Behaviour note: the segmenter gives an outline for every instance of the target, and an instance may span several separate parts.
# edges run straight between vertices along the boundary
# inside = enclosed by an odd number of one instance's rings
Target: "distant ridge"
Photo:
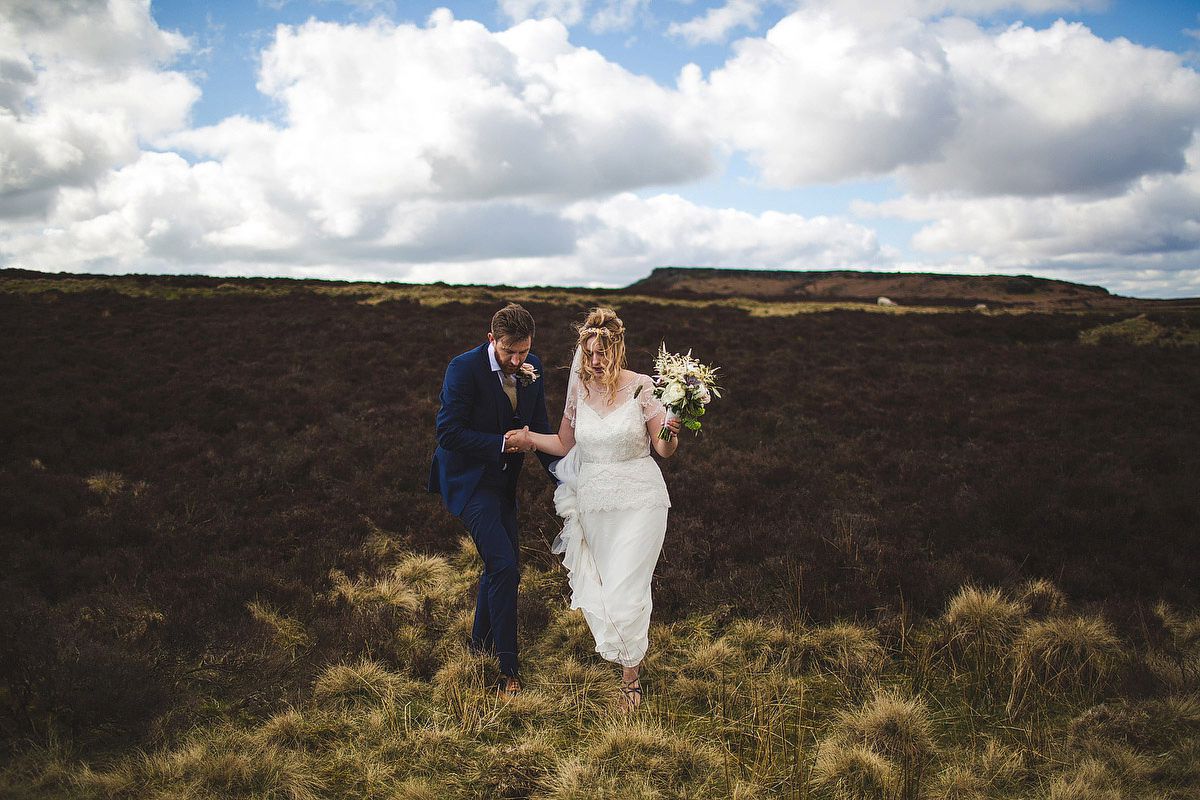
[[[850,271],[788,271],[686,267],[661,267],[654,269],[649,276],[626,287],[626,291],[680,298],[714,299],[737,296],[769,301],[876,302],[879,297],[885,297],[901,305],[975,306],[1058,309],[1128,309],[1148,307],[1200,308],[1200,298],[1177,300],[1142,300],[1114,295],[1101,287],[1024,275],[956,275],[925,273],[897,273]]]
[[[575,289],[598,295],[631,294],[681,300],[720,300],[739,297],[761,302],[876,303],[883,296],[899,306],[970,308],[983,304],[990,309],[1136,311],[1200,309],[1200,297],[1168,299],[1138,299],[1112,294],[1102,287],[1025,275],[968,275],[858,271],[846,270],[820,271],[668,266],[655,268],[650,275],[623,288],[603,289],[548,285],[526,289]],[[400,282],[278,277],[236,277],[195,274],[101,274],[39,271],[14,267],[0,267],[0,289],[7,291],[15,284],[34,282],[40,291],[78,291],[88,289],[145,292],[252,290],[282,292],[310,289],[321,291],[369,291],[369,287],[440,287],[448,291],[475,289],[488,290],[519,288],[496,284],[411,284]]]

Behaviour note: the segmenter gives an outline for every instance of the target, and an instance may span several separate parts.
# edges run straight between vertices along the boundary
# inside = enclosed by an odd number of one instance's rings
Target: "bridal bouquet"
[[[668,353],[664,342],[655,360],[654,396],[662,402],[667,409],[668,415],[680,418],[684,427],[696,433],[701,427],[699,417],[705,414],[705,407],[713,397],[720,397],[719,388],[716,383],[716,373],[719,368],[703,364],[692,357],[691,350],[685,355]],[[670,430],[664,426],[657,436],[665,440],[671,437]]]

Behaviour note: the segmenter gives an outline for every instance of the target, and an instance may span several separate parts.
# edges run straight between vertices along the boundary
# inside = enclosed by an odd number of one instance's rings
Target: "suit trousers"
[[[478,651],[493,653],[498,657],[502,674],[509,676],[518,675],[517,620],[517,605],[519,578],[519,552],[517,532],[517,512],[515,494],[506,486],[497,486],[481,483],[469,499],[460,516],[475,544],[484,564],[481,577],[472,637],[472,647]]]

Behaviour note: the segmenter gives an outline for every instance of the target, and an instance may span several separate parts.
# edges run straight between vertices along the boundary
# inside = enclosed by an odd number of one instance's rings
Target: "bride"
[[[564,518],[564,527],[552,550],[562,554],[572,592],[571,608],[582,610],[595,639],[597,653],[622,667],[621,693],[624,708],[636,708],[643,700],[639,669],[648,646],[648,630],[652,606],[650,583],[664,539],[670,502],[661,471],[650,455],[651,448],[662,457],[670,457],[678,447],[679,420],[667,417],[665,407],[654,397],[652,378],[626,369],[624,326],[612,309],[594,308],[578,330],[578,339],[562,421],[556,435],[513,430],[507,440],[508,449],[533,449],[563,457],[553,469],[561,484],[555,494],[556,511]],[[664,427],[672,433],[668,440],[657,436]]]

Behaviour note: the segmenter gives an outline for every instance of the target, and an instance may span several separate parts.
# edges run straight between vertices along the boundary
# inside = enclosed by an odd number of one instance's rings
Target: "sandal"
[[[623,695],[626,709],[637,709],[641,705],[643,698],[643,690],[641,686],[640,677],[627,682],[623,680],[620,690]]]

